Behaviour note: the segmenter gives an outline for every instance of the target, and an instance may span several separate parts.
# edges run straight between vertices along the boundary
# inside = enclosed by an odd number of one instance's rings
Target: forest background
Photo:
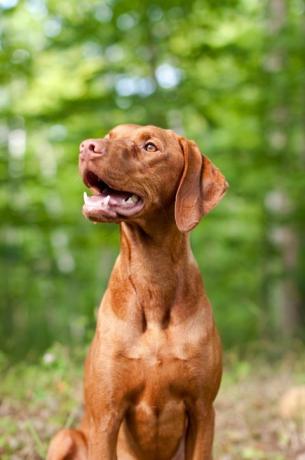
[[[302,348],[304,342],[305,308],[305,8],[304,0],[203,0],[176,1],[98,0],[0,0],[0,169],[1,175],[0,206],[1,210],[0,237],[1,270],[0,345],[3,368],[7,370],[26,362],[28,367],[42,359],[52,360],[60,348],[59,355],[86,348],[93,334],[96,310],[118,251],[118,227],[114,225],[93,225],[81,216],[83,185],[77,167],[79,142],[85,138],[102,136],[118,123],[156,124],[192,138],[224,173],[231,185],[225,199],[192,233],[192,247],[202,273],[227,355],[236,352],[239,364],[246,352],[265,355],[266,359],[280,358],[289,351]]]

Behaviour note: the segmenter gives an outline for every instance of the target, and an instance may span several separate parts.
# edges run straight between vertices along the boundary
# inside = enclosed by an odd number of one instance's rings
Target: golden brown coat
[[[214,425],[213,403],[219,387],[221,376],[221,348],[210,305],[206,296],[198,268],[190,248],[188,232],[219,202],[227,187],[224,177],[208,158],[201,154],[196,144],[169,131],[152,126],[120,125],[111,131],[104,139],[88,140],[81,143],[80,160],[80,171],[85,183],[98,196],[84,206],[83,212],[88,219],[99,222],[118,222],[121,228],[121,248],[98,312],[96,333],[90,348],[85,365],[84,391],[85,411],[83,421],[77,430],[62,430],[52,439],[47,460],[211,460]],[[110,202],[104,199],[110,193]]]

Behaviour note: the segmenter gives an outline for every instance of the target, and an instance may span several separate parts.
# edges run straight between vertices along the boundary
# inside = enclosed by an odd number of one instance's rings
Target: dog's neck
[[[139,225],[135,225],[124,223],[121,226],[121,239],[120,254],[131,270],[135,275],[134,264],[141,262],[142,266],[142,274],[146,273],[155,274],[159,273],[166,269],[172,272],[179,263],[187,264],[191,253],[188,235],[178,231],[176,225],[157,222],[154,227],[153,224],[147,229]]]
[[[125,223],[121,224],[121,250],[113,271],[110,282],[113,289],[116,286],[125,287],[126,298],[112,301],[112,307],[119,316],[126,319],[135,314],[136,318],[141,321],[144,329],[155,326],[163,328],[167,327],[169,323],[178,322],[190,313],[189,309],[194,307],[194,296],[198,295],[202,285],[199,272],[191,251],[188,234],[181,234],[173,222],[164,220],[162,224],[156,220],[157,224],[152,222],[144,228],[139,225]]]

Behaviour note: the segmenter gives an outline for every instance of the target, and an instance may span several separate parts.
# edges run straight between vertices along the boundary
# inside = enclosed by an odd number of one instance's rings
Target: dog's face
[[[152,126],[126,125],[119,125],[102,139],[90,139],[81,143],[79,161],[80,172],[85,184],[92,192],[92,196],[84,195],[84,201],[83,212],[86,217],[95,222],[109,222],[136,221],[165,210],[175,204],[175,220],[180,231],[189,231],[197,224],[201,216],[215,206],[225,191],[227,184],[222,175],[207,158],[201,155],[196,144],[190,142],[171,131]]]
[[[92,220],[101,222],[131,220],[155,209],[169,204],[173,196],[183,169],[183,157],[176,135],[172,132],[151,126],[121,125],[112,130],[109,134],[102,139],[88,140],[81,143],[80,162],[80,170],[85,184],[94,192],[92,197],[85,197],[85,202],[83,210],[85,216]]]

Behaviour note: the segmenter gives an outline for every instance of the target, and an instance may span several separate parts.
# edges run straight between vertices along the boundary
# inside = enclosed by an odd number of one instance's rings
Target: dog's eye
[[[153,143],[152,142],[148,142],[144,145],[144,149],[149,152],[154,152],[158,150],[157,146]]]

